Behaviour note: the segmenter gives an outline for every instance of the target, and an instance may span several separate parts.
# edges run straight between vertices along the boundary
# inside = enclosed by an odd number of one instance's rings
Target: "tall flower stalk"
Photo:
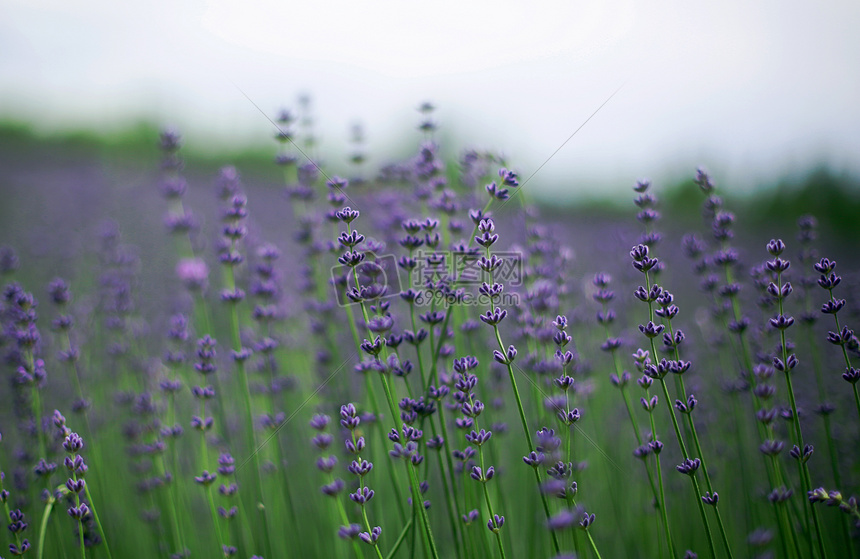
[[[773,359],[774,368],[784,373],[792,414],[791,419],[794,445],[790,453],[798,464],[802,489],[804,494],[812,489],[808,464],[814,450],[812,446],[804,443],[800,419],[791,376],[791,371],[799,364],[795,354],[789,352],[785,331],[794,324],[793,316],[785,314],[784,301],[793,291],[790,282],[783,282],[783,274],[790,268],[790,262],[780,257],[785,249],[785,243],[779,239],[772,239],[767,246],[767,250],[774,258],[766,262],[766,267],[775,277],[776,281],[769,284],[767,289],[769,294],[777,300],[778,314],[769,321],[770,325],[779,331],[781,355]],[[817,508],[810,504],[813,527],[820,557],[827,558]]]
[[[358,533],[358,537],[373,548],[378,558],[384,559],[378,543],[383,529],[379,526],[371,527],[366,508],[367,503],[374,497],[374,491],[365,484],[365,477],[373,468],[373,463],[361,458],[361,454],[365,446],[363,437],[356,437],[356,430],[361,422],[354,405],[348,404],[341,407],[340,414],[340,423],[349,433],[349,438],[346,442],[346,450],[355,457],[348,468],[350,473],[357,477],[359,482],[359,489],[349,495],[350,500],[359,505],[364,526],[366,531]]]
[[[245,291],[237,286],[235,268],[244,261],[244,256],[239,250],[239,244],[247,234],[247,228],[244,223],[247,213],[247,198],[241,194],[233,194],[224,213],[223,237],[226,244],[220,255],[221,262],[224,266],[225,287],[222,291],[221,298],[228,306],[232,355],[238,374],[244,409],[245,436],[250,449],[253,466],[249,471],[254,493],[253,509],[262,517],[258,524],[261,534],[262,546],[267,556],[272,554],[269,520],[264,498],[265,492],[261,475],[261,463],[254,417],[252,398],[245,363],[252,353],[250,349],[243,347],[240,331],[239,304],[245,297]]]
[[[597,289],[592,298],[601,305],[601,310],[596,313],[597,320],[603,327],[605,339],[600,348],[611,355],[614,370],[610,375],[610,381],[612,385],[618,388],[622,396],[625,406],[637,444],[637,450],[633,455],[642,458],[648,480],[655,502],[659,503],[660,499],[649,464],[645,459],[649,453],[647,443],[643,441],[638,422],[634,416],[632,406],[629,395],[626,389],[632,377],[629,372],[623,371],[617,351],[622,347],[623,342],[621,338],[612,336],[609,327],[615,321],[616,313],[608,305],[615,297],[615,292],[609,288],[612,277],[605,273],[599,273],[594,276],[592,283]]]
[[[340,275],[333,281],[340,290],[338,294],[346,311],[348,326],[358,355],[367,354],[371,356],[369,361],[361,362],[355,369],[363,373],[368,406],[376,419],[382,415],[372,374],[373,370],[384,374],[390,363],[387,359],[383,362],[378,357],[384,346],[395,348],[403,340],[392,335],[393,319],[382,311],[382,302],[378,300],[387,293],[388,285],[372,275],[382,270],[374,261],[364,264],[367,254],[363,249],[365,237],[350,225],[361,215],[359,211],[347,206],[333,213],[336,220],[345,224],[348,230],[336,237],[337,245],[345,250],[338,258]],[[380,341],[378,347],[375,343],[366,346],[362,341],[354,311],[356,303],[361,310],[364,326],[371,334],[375,334]],[[345,198],[344,189],[349,185],[346,180],[335,177],[328,182],[330,197]],[[397,508],[401,519],[405,519],[400,487],[396,471],[392,468],[390,479],[393,492],[397,500]],[[377,420],[371,427],[381,447],[385,443],[383,429]],[[371,319],[365,304],[374,304],[379,314]],[[377,354],[365,352],[366,347],[373,347]],[[363,275],[365,280],[364,286],[360,281]],[[379,335],[386,336],[384,343]],[[351,280],[355,285],[349,286]]]
[[[672,320],[680,311],[674,301],[674,296],[666,290],[652,282],[649,274],[659,263],[658,259],[648,257],[648,244],[656,244],[660,237],[652,231],[647,231],[643,239],[646,244],[637,245],[631,252],[634,268],[644,274],[646,286],[637,288],[636,297],[649,305],[649,324],[639,326],[640,331],[649,339],[654,362],[645,371],[651,377],[659,380],[684,461],[698,460],[701,465],[708,493],[702,496],[694,477],[699,466],[689,472],[697,497],[697,501],[710,546],[713,553],[713,543],[708,521],[703,506],[705,502],[713,508],[724,547],[728,557],[733,556],[725,527],[718,508],[719,496],[713,489],[695,424],[692,418],[693,409],[697,403],[695,396],[687,395],[683,375],[691,368],[691,363],[681,359],[679,349],[686,337],[682,330],[673,328]],[[634,189],[639,195],[635,203],[641,208],[637,218],[648,226],[659,218],[659,213],[654,207],[657,199],[648,193],[650,185],[649,181],[640,181]],[[687,432],[692,439],[698,458],[692,458],[689,454],[675,414],[675,409],[686,417]],[[673,409],[665,377],[668,372],[675,374],[678,396]],[[659,359],[654,339],[661,334],[664,346],[672,353],[673,360]],[[657,326],[653,323],[655,315],[660,317],[666,325]],[[661,308],[655,310],[654,302]]]
[[[777,411],[769,405],[775,389],[769,382],[774,370],[763,364],[754,365],[749,333],[751,320],[743,314],[739,297],[742,287],[735,277],[735,271],[740,257],[738,251],[729,244],[734,237],[734,214],[724,209],[722,199],[716,195],[716,187],[712,177],[702,168],[698,168],[694,182],[706,196],[703,213],[711,219],[711,228],[714,240],[718,245],[715,251],[702,265],[710,264],[722,271],[722,283],[717,290],[720,296],[728,300],[729,316],[725,318],[725,327],[737,340],[740,346],[741,375],[738,383],[741,388],[750,387],[759,437],[763,442],[759,448],[765,460],[765,470],[771,489],[770,500],[775,506],[779,529],[782,534],[781,542],[791,541],[793,549],[799,553],[795,532],[791,527],[791,512],[785,505],[790,503],[790,491],[786,487],[787,476],[782,463],[777,457],[782,448],[778,443],[773,423]],[[708,290],[716,290],[721,278],[715,275],[705,279],[705,285]]]
[[[352,229],[351,222],[358,217],[358,212],[351,210],[349,214],[341,218],[347,225],[347,230],[338,240],[348,249],[339,259],[340,264],[349,267],[354,283],[348,293],[349,299],[359,304],[365,324],[373,340],[365,339],[360,343],[360,350],[370,357],[379,375],[396,434],[402,432],[404,425],[397,410],[397,402],[396,389],[390,381],[391,371],[388,359],[388,347],[382,337],[370,329],[372,322],[367,304],[378,299],[387,292],[387,285],[366,280],[363,285],[357,268],[366,259],[366,253],[355,248],[366,238]],[[423,456],[417,453],[417,447],[396,449],[397,458],[403,458],[410,482],[414,514],[420,519],[425,538],[424,543],[428,555],[438,559],[438,554],[429,519],[420,494],[418,474],[418,466],[423,460]],[[390,330],[390,324],[386,324],[383,333]],[[370,271],[372,277],[374,269],[371,264]]]
[[[436,386],[436,372],[439,353],[447,332],[447,323],[454,309],[450,306],[444,311],[436,311],[435,304],[437,297],[449,300],[456,300],[458,294],[450,288],[447,278],[437,272],[445,263],[445,254],[415,254],[424,243],[429,247],[439,246],[439,233],[432,233],[438,226],[438,221],[428,218],[422,222],[415,220],[403,220],[400,225],[406,234],[398,242],[408,251],[408,255],[400,257],[396,265],[407,273],[406,289],[400,292],[400,297],[409,307],[409,322],[411,329],[399,337],[388,337],[386,344],[392,347],[392,341],[397,341],[393,350],[405,336],[411,342],[415,349],[421,383],[420,387],[426,398],[440,403],[435,408],[439,420],[441,436],[437,431],[432,412],[426,419],[431,431],[432,439],[436,453],[442,480],[449,522],[455,543],[455,553],[459,559],[461,553],[460,544],[461,536],[456,516],[458,494],[446,420],[442,400],[449,390],[447,386],[442,385]],[[421,333],[427,331],[417,326],[416,304],[427,296],[433,299],[431,311],[421,315],[421,320],[429,325],[429,339],[431,372],[428,380],[422,349],[425,338]],[[439,346],[434,346],[434,328],[441,320],[442,326],[440,333]],[[414,396],[405,375],[404,379],[410,397]],[[427,286],[426,290],[414,290],[422,281]],[[424,230],[424,239],[418,234]],[[422,274],[415,278],[414,273]],[[442,452],[445,458],[443,463]]]
[[[495,467],[486,465],[483,446],[489,441],[493,432],[480,428],[479,417],[484,409],[484,404],[475,397],[474,390],[478,382],[477,376],[470,372],[478,366],[478,360],[470,356],[455,360],[454,367],[456,374],[454,400],[460,403],[460,411],[464,416],[457,424],[469,432],[465,435],[466,441],[478,448],[479,464],[471,468],[470,475],[471,479],[480,483],[489,519],[486,527],[494,534],[500,558],[506,558],[504,544],[500,533],[505,521],[505,517],[495,513],[487,484],[495,476]]]
[[[311,418],[310,425],[316,432],[312,440],[313,444],[318,448],[321,453],[316,462],[316,468],[327,475],[327,483],[320,488],[322,493],[336,502],[340,520],[342,524],[338,530],[338,536],[345,540],[351,540],[355,555],[360,559],[363,559],[363,554],[356,540],[361,530],[361,525],[350,522],[343,502],[339,497],[346,487],[343,480],[335,476],[334,471],[338,461],[335,455],[326,456],[324,453],[328,450],[333,441],[333,436],[326,431],[331,419],[328,415],[316,414]]]
[[[507,315],[507,311],[496,306],[496,301],[503,291],[503,285],[494,280],[494,274],[502,264],[502,260],[491,252],[491,248],[498,240],[498,236],[495,232],[495,223],[491,218],[480,220],[477,227],[478,234],[474,239],[484,250],[484,254],[479,261],[479,266],[489,277],[486,288],[490,301],[490,309],[479,317],[483,322],[493,328],[494,337],[499,349],[493,351],[494,359],[506,367],[509,379],[514,395],[521,424],[526,440],[528,453],[536,451],[534,446],[514,373],[513,364],[517,354],[516,348],[511,344],[506,348],[502,340],[499,325]],[[549,519],[551,515],[546,497],[541,490],[540,495],[546,519]],[[542,484],[539,468],[533,468],[536,482],[539,492]],[[560,551],[558,539],[555,533],[551,532],[552,543],[556,554]]]
[[[84,533],[84,520],[92,513],[99,532],[104,542],[106,554],[109,559],[112,557],[103,526],[98,514],[90,491],[84,478],[88,471],[88,467],[80,453],[84,446],[84,440],[76,433],[72,432],[66,427],[64,418],[56,411],[54,417],[54,423],[65,437],[62,445],[67,454],[64,460],[64,464],[70,476],[65,483],[65,488],[69,493],[74,495],[75,505],[68,509],[68,515],[77,521],[81,554],[82,559],[86,558],[86,553]],[[86,499],[85,503],[81,496],[82,491]]]
[[[842,278],[834,272],[836,262],[827,258],[822,258],[818,263],[814,264],[814,268],[820,275],[817,282],[820,287],[828,292],[829,299],[821,306],[821,313],[832,315],[834,319],[835,331],[829,331],[827,335],[827,341],[840,347],[846,369],[841,377],[852,386],[855,404],[860,418],[860,392],[857,385],[860,380],[860,370],[853,367],[848,352],[847,348],[855,339],[853,330],[840,324],[838,313],[846,304],[845,299],[836,299],[833,292],[834,288],[840,284]]]
[[[7,526],[9,531],[13,536],[14,542],[9,544],[9,552],[16,556],[22,556],[30,549],[31,545],[27,538],[23,537],[23,533],[28,527],[24,514],[20,509],[15,509],[11,508],[9,503],[10,495],[9,491],[4,487],[5,477],[5,472],[0,469],[0,502],[2,502],[5,514],[4,520],[8,521]],[[43,538],[40,537],[39,554],[41,558],[43,543]],[[0,433],[0,443],[2,443],[2,433]],[[43,532],[44,530],[45,522],[43,521]]]
[[[649,415],[650,431],[650,440],[636,449],[633,455],[645,461],[649,455],[653,454],[655,458],[656,474],[658,489],[658,507],[661,513],[663,530],[671,558],[676,556],[674,542],[672,538],[666,505],[664,485],[660,455],[663,449],[663,444],[659,439],[653,412],[657,405],[660,398],[656,395],[650,395],[649,391],[653,384],[653,377],[644,373],[637,381],[638,385],[645,391],[645,396],[640,398],[641,405]],[[647,367],[651,365],[651,361],[648,351],[640,348],[633,355],[636,366],[643,373]]]

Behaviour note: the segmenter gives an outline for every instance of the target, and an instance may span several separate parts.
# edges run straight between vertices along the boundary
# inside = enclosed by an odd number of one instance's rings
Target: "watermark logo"
[[[520,303],[520,298],[519,293],[503,293],[497,296],[491,301],[490,297],[486,294],[467,291],[459,292],[454,291],[450,292],[443,292],[436,290],[428,290],[426,289],[419,292],[414,301],[415,306],[425,307],[440,308],[449,307],[454,305],[483,307],[490,308],[491,302],[498,307],[506,307],[515,306]]]
[[[409,289],[416,293],[414,304],[418,306],[450,306],[456,304],[468,306],[490,306],[491,298],[477,289],[485,283],[501,283],[508,289],[522,286],[524,277],[523,255],[519,252],[493,252],[492,274],[488,269],[487,262],[481,262],[481,254],[453,251],[419,251],[414,252],[411,257],[397,257],[392,254],[376,255],[369,251],[364,253],[363,260],[354,266],[340,264],[331,268],[331,280],[335,291],[337,304],[341,306],[356,304],[360,301],[369,301],[399,296],[402,291]],[[519,304],[519,294],[507,291],[494,298],[495,305],[508,306]]]
[[[444,280],[454,287],[479,286],[492,280],[510,287],[520,287],[523,283],[523,255],[519,252],[494,252],[493,255],[499,262],[492,272],[492,279],[489,272],[484,270],[481,265],[481,256],[467,252],[449,251],[435,251],[431,252],[417,251],[413,254],[415,265],[412,274],[411,288],[423,288],[428,281],[435,281]]]
[[[370,300],[389,298],[398,296],[403,289],[396,257],[392,254],[376,255],[369,251],[364,253],[364,260],[354,266],[340,264],[331,268],[331,277],[336,296],[337,304],[341,306],[356,304],[359,299]]]

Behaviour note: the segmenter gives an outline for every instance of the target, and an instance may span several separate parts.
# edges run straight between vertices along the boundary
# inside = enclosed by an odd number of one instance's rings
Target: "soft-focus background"
[[[267,144],[273,127],[244,94],[271,116],[281,107],[296,108],[299,96],[309,95],[319,148],[333,168],[345,163],[351,127],[356,122],[364,123],[372,163],[409,153],[417,105],[426,99],[435,102],[443,137],[457,138],[448,150],[470,146],[505,152],[525,177],[531,175],[619,86],[622,90],[535,176],[529,189],[539,196],[593,197],[625,191],[636,177],[647,176],[661,184],[688,177],[695,165],[706,164],[725,188],[739,192],[771,185],[823,165],[838,174],[860,171],[860,71],[859,4],[848,0],[823,4],[727,1],[714,3],[609,1],[601,2],[436,2],[431,5],[396,1],[243,2],[207,1],[119,3],[111,1],[6,0],[0,7],[0,118],[30,126],[40,134],[87,130],[110,137],[139,122],[174,125],[184,132],[189,148],[214,153]]]

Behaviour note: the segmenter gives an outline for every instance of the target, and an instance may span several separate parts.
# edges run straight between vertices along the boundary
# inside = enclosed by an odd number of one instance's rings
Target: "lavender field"
[[[0,135],[0,355],[0,457],[3,557],[70,558],[557,558],[857,558],[860,554],[860,342],[852,329],[860,316],[857,182],[819,170],[800,183],[745,197],[724,193],[718,175],[694,168],[680,185],[661,185],[631,176],[625,198],[584,203],[536,198],[514,158],[445,144],[428,105],[418,118],[406,159],[368,153],[358,137],[346,162],[319,152],[288,111],[271,117],[278,126],[269,152],[203,157],[175,130],[142,130],[133,142],[41,138],[7,126]]]

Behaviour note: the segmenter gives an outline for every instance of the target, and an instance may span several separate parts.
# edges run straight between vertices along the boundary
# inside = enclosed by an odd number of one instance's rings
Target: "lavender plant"
[[[526,200],[518,173],[496,154],[472,149],[456,158],[441,139],[435,107],[424,103],[413,155],[372,170],[362,131],[354,131],[348,163],[320,160],[308,101],[276,116],[277,167],[225,166],[211,172],[197,159],[180,157],[181,138],[173,130],[159,136],[160,162],[144,204],[167,211],[141,241],[141,225],[121,212],[98,229],[97,242],[80,242],[81,258],[49,265],[30,250],[0,249],[2,368],[8,388],[0,392],[0,498],[7,549],[12,556],[71,557],[413,558],[532,557],[855,557],[858,549],[858,340],[850,326],[858,314],[856,265],[810,216],[798,221],[800,256],[789,266],[779,224],[755,225],[728,210],[710,175],[700,168],[691,186],[704,194],[704,233],[683,237],[676,219],[662,222],[658,196],[648,181],[636,184],[639,233],[618,217],[602,225],[544,216]],[[765,263],[747,265],[769,238]],[[680,251],[691,260],[692,270],[676,265]],[[74,434],[57,408],[72,411]],[[47,293],[48,312],[33,293]],[[788,334],[803,326],[796,347]],[[813,440],[827,448],[815,454]]]

